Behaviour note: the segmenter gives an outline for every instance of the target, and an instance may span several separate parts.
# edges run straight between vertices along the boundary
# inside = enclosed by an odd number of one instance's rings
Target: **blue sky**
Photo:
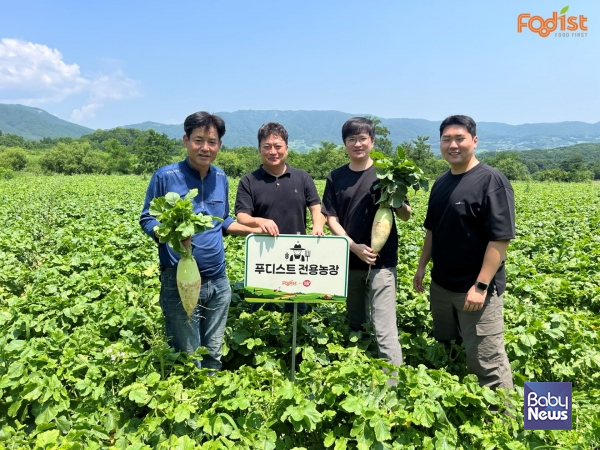
[[[243,110],[332,110],[390,118],[420,118],[438,121],[451,114],[469,114],[477,121],[515,123],[574,121],[600,122],[600,1],[556,2],[541,1],[466,2],[332,1],[172,1],[28,1],[0,0],[0,102],[38,106],[61,118],[93,128],[107,128],[146,121],[180,124],[189,113],[199,110],[215,112]],[[587,16],[587,37],[541,37],[527,29],[517,34],[517,16],[523,12],[547,18],[569,5],[566,15]]]

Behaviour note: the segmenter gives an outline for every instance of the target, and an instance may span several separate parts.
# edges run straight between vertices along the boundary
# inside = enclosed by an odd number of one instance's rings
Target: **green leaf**
[[[325,447],[329,447],[333,445],[335,441],[335,436],[332,431],[329,431],[325,436],[325,438],[323,442],[323,444]]]
[[[186,238],[194,235],[195,227],[194,229],[194,224],[190,222],[185,222],[181,224],[176,228],[176,231],[180,232],[183,238]]]
[[[63,434],[67,434],[70,430],[72,426],[70,421],[64,416],[60,416],[55,419],[58,428]],[[108,428],[108,430],[116,430],[116,428]]]
[[[404,202],[406,195],[406,191],[401,190],[397,190],[392,196],[391,201],[391,205],[394,209],[401,207]]]
[[[190,201],[194,199],[198,194],[198,189],[194,189],[196,188],[189,190],[189,191],[184,198],[184,200],[188,200]]]
[[[9,366],[8,371],[8,377],[11,378],[16,378],[21,377],[24,371],[25,365],[20,361],[16,361]]]
[[[12,403],[7,412],[9,417],[15,417],[22,404],[22,400],[20,399],[19,399]]]
[[[36,424],[49,423],[55,418],[58,411],[58,410],[57,406],[51,405],[53,406],[47,406],[47,407],[43,409],[41,413],[36,416],[35,422]]]
[[[294,387],[293,383],[287,380],[285,380],[282,385],[277,392],[277,397],[280,397],[284,399],[292,399],[294,396]]]
[[[4,351],[8,353],[9,352],[20,350],[26,345],[26,341],[24,340],[13,340],[8,344],[4,347]]]
[[[190,414],[189,405],[186,403],[181,403],[176,407],[174,417],[175,422],[182,422],[190,418]]]
[[[149,386],[154,386],[161,378],[160,374],[156,372],[151,372],[146,378],[146,384]]]
[[[139,383],[134,383],[134,385],[129,392],[129,399],[141,405],[145,405],[150,399],[150,397],[147,392],[147,388],[143,385]]]
[[[174,192],[169,192],[165,195],[165,199],[167,203],[173,206],[181,199],[180,195]]]
[[[345,411],[355,413],[353,414],[359,415],[363,412],[364,402],[360,397],[354,396],[349,395],[345,400],[340,403],[340,405]]]
[[[406,159],[406,153],[404,148],[400,145],[398,145],[396,149],[397,151],[397,155],[399,160],[401,160],[401,161]]]
[[[561,15],[566,13],[568,11],[569,7],[570,6],[565,6],[565,7],[561,9],[560,13]]]
[[[374,429],[376,439],[380,442],[384,442],[391,439],[391,426],[389,422],[380,416],[376,416],[370,420],[370,426]]]
[[[42,448],[46,448],[50,445],[54,445],[57,444],[58,439],[60,432],[57,430],[49,430],[51,431],[46,431],[38,435],[36,441],[36,447]]]

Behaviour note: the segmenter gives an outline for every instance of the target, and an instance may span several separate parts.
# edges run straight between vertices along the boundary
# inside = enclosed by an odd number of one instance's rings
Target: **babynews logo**
[[[540,36],[546,38],[552,33],[557,37],[587,37],[588,28],[587,23],[588,18],[584,15],[572,16],[566,16],[569,6],[565,6],[560,12],[554,11],[551,17],[545,19],[538,15],[531,16],[529,13],[523,13],[518,16],[517,25],[517,29],[518,33],[522,33],[525,28],[534,33],[536,33]]]
[[[572,430],[572,386],[570,382],[525,382],[524,411],[524,430]]]

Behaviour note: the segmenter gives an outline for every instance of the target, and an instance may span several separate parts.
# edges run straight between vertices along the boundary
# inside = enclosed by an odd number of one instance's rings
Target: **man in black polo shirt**
[[[238,223],[249,226],[260,227],[264,232],[274,236],[281,234],[306,234],[306,208],[311,212],[313,222],[312,235],[322,236],[326,217],[321,212],[320,200],[313,180],[307,172],[293,168],[286,163],[288,152],[288,133],[280,123],[268,122],[258,130],[258,142],[262,165],[255,171],[242,177],[238,186],[235,207]],[[307,308],[305,303],[298,304],[298,313],[304,314]],[[293,312],[293,304],[289,303],[285,304],[285,312]],[[262,305],[254,302],[252,308],[253,312]]]

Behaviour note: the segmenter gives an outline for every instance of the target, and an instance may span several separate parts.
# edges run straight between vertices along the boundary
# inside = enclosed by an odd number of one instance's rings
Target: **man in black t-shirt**
[[[376,203],[382,191],[374,189],[378,181],[370,154],[375,143],[375,126],[371,120],[359,116],[346,121],[342,129],[342,138],[350,159],[350,163],[332,171],[327,178],[323,199],[323,212],[327,217],[327,222],[333,234],[349,237],[350,243],[350,255],[348,276],[347,305],[350,328],[354,331],[361,331],[364,323],[372,322],[378,347],[379,356],[396,365],[402,364],[402,354],[398,334],[396,310],[396,291],[398,247],[398,239],[395,220],[389,237],[381,251],[376,255],[370,246],[372,225],[378,207]],[[399,218],[406,221],[410,218],[411,208],[406,199],[402,206],[394,210]],[[373,268],[368,276],[369,264]]]
[[[440,152],[451,168],[437,179],[431,192],[424,226],[427,230],[418,268],[413,280],[415,291],[424,292],[423,280],[428,262],[434,260],[431,275],[430,300],[434,326],[433,334],[436,339],[449,345],[451,340],[464,342],[468,370],[477,376],[480,384],[495,389],[499,387],[513,389],[512,375],[503,340],[503,294],[506,285],[504,260],[509,243],[515,236],[515,213],[513,189],[504,175],[495,169],[477,160],[474,153],[477,145],[476,125],[471,117],[459,115],[447,117],[440,126]]]
[[[320,200],[314,182],[309,174],[302,170],[293,168],[286,163],[288,152],[288,133],[280,123],[270,122],[263,125],[258,132],[259,153],[263,164],[255,171],[242,177],[238,186],[235,207],[238,222],[244,225],[261,228],[264,232],[274,236],[281,234],[306,234],[306,208],[310,211],[313,220],[312,235],[322,236],[326,217],[321,212]],[[260,303],[252,303],[252,312],[262,307],[272,308],[272,305],[264,305]],[[306,303],[298,303],[298,312],[303,315],[307,309]],[[287,313],[293,311],[293,303],[286,303],[284,309]]]

